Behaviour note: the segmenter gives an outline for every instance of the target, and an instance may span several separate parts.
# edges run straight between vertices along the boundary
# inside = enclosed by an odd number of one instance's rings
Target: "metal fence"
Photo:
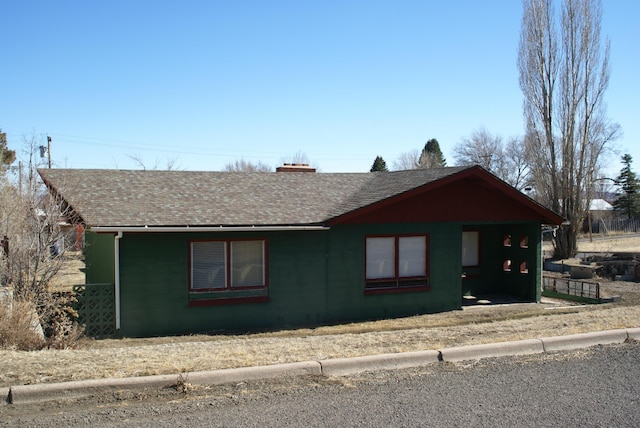
[[[548,276],[543,276],[543,291],[553,292],[554,293],[591,299],[600,300],[600,285],[598,282],[586,281],[552,277]]]
[[[115,333],[115,305],[114,284],[104,283],[92,284],[76,285],[72,288],[77,298],[76,309],[79,316],[79,322],[85,326],[85,334],[91,337],[102,338],[113,336]]]

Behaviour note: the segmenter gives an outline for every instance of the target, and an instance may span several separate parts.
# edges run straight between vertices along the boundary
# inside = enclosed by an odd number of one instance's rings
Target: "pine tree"
[[[388,170],[386,163],[382,157],[381,156],[377,156],[374,161],[372,166],[370,170],[370,172],[374,172],[379,171],[387,172]]]
[[[615,181],[622,191],[622,195],[617,198],[613,205],[615,210],[623,212],[628,218],[632,218],[636,216],[640,215],[640,181],[631,169],[632,158],[630,154],[625,154],[622,158],[622,162],[624,165]]]
[[[433,138],[428,140],[423,149],[420,156],[418,163],[419,163],[419,167],[424,169],[429,168],[441,168],[446,166],[446,160],[443,155],[440,149],[437,139]]]
[[[14,150],[8,150],[7,144],[6,133],[3,133],[0,128],[0,172],[5,170],[14,162],[16,158],[16,154]]]

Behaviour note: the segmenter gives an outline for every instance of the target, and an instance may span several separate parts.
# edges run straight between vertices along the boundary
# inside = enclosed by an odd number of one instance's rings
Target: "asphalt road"
[[[252,382],[179,392],[174,390],[131,392],[67,402],[18,406],[0,405],[0,426],[146,426],[163,427],[225,426],[296,427],[319,426],[402,426],[579,427],[636,427],[640,425],[640,342],[619,345],[601,346],[576,351],[455,363],[438,363],[418,369],[379,372],[336,378],[308,377]]]

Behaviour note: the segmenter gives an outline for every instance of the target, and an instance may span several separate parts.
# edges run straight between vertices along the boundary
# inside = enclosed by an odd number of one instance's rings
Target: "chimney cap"
[[[312,167],[306,163],[284,163],[284,165],[276,168],[276,172],[316,172],[316,168]]]

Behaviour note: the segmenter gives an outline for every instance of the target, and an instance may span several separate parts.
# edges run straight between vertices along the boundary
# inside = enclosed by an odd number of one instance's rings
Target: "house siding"
[[[476,230],[480,232],[480,267],[463,267],[461,273],[465,276],[462,281],[462,295],[480,295],[492,293],[500,293],[507,294],[524,301],[539,301],[542,267],[540,234],[541,227],[540,223],[503,223],[499,224],[481,224],[465,225],[465,230]],[[518,243],[523,236],[528,236],[528,248],[521,248]],[[512,268],[510,272],[504,272],[503,267],[504,260],[511,260]],[[511,247],[505,247],[502,242],[507,235],[511,236],[512,243]],[[528,273],[521,273],[519,269],[521,262],[527,262]]]
[[[125,234],[120,241],[121,303],[121,336],[142,336],[226,330],[287,327],[420,314],[460,308],[460,234],[463,226],[456,224],[442,225],[414,224],[410,225],[386,225],[338,226],[326,231],[247,233],[158,234],[154,233]],[[194,239],[241,239],[245,238],[267,239],[268,255],[269,301],[262,303],[244,303],[196,307],[189,306],[188,274],[188,242]],[[430,259],[431,287],[429,291],[422,291],[376,295],[364,295],[364,248],[366,235],[381,234],[429,233],[431,246]],[[109,247],[106,239],[97,239],[105,247]]]
[[[304,326],[347,321],[367,320],[429,313],[460,309],[463,294],[502,292],[533,301],[539,300],[540,267],[539,224],[410,223],[394,224],[336,225],[329,230],[311,231],[216,233],[127,233],[120,239],[120,268],[121,328],[118,333],[123,336],[141,336]],[[194,307],[189,305],[189,242],[194,240],[245,239],[266,239],[268,252],[268,302],[241,303]],[[429,234],[429,290],[369,295],[364,293],[365,237],[379,234]],[[470,228],[481,232],[481,264],[469,278],[461,279],[463,269],[461,265],[462,231]],[[87,259],[99,257],[103,260],[113,260],[114,235],[88,233]],[[87,282],[114,282],[113,271],[87,264]],[[517,265],[521,259],[527,261],[530,273],[502,272],[502,260],[510,256]],[[515,245],[522,234],[530,234],[528,249],[501,247],[504,233],[513,234]]]
[[[85,233],[85,246],[84,250],[85,262],[85,280],[87,284],[104,283],[114,283],[114,234]]]

